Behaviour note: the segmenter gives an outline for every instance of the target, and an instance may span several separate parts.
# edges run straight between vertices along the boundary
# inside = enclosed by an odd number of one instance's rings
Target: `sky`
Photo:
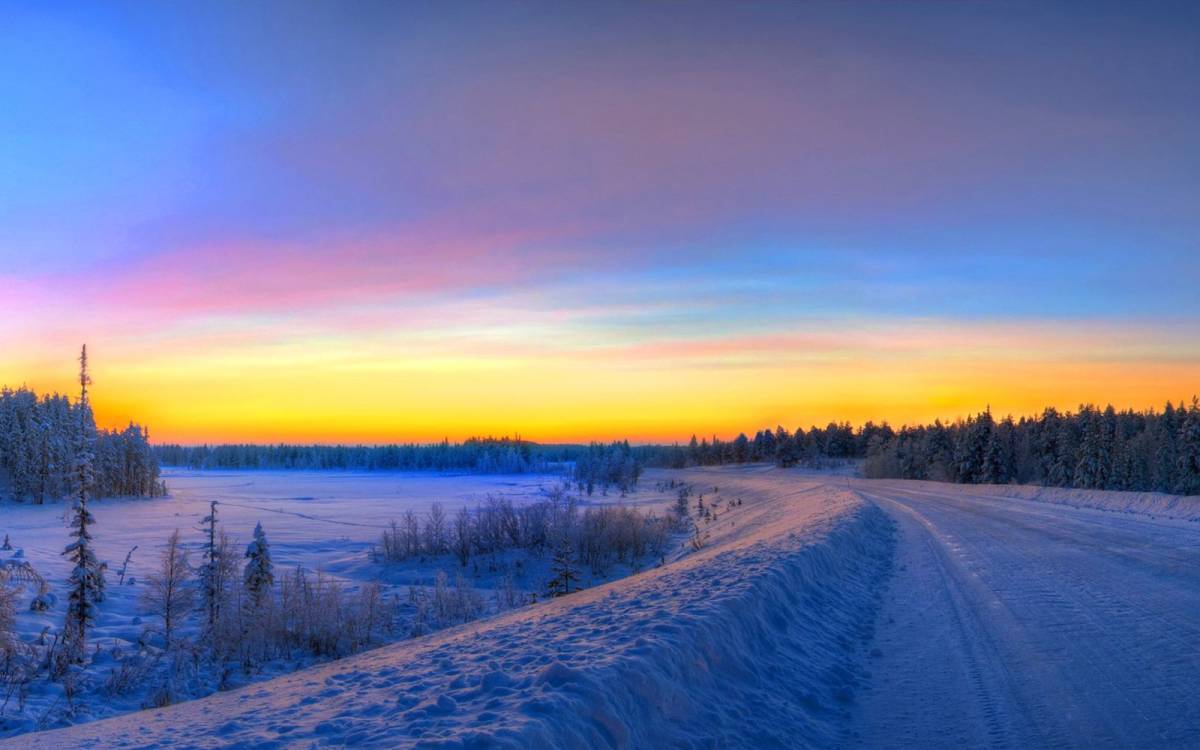
[[[866,419],[897,424],[992,411],[1021,414],[1091,402],[1146,408],[1200,393],[1200,7],[1193,2],[563,3],[0,3],[0,383],[71,392],[79,344],[90,346],[98,422],[114,427],[135,418],[159,441],[401,441],[517,434],[540,441],[628,438],[639,442]]]

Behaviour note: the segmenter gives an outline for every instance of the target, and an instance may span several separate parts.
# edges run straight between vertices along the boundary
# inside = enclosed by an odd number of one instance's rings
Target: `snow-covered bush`
[[[447,572],[439,570],[435,576],[433,588],[431,593],[415,588],[410,588],[410,600],[415,606],[415,612],[411,625],[411,635],[416,636],[424,635],[435,630],[471,621],[481,616],[485,610],[483,598],[465,581],[460,572],[456,574],[454,583],[451,587]]]
[[[562,486],[548,491],[546,499],[518,506],[509,499],[490,496],[473,511],[461,507],[450,524],[449,547],[464,568],[473,555],[494,555],[509,550],[525,550],[533,554],[544,554],[549,548],[551,539],[568,538],[579,560],[600,575],[615,563],[632,563],[640,557],[663,555],[674,526],[674,520],[622,506],[589,507],[580,513],[577,499],[569,495]],[[445,551],[436,534],[419,534],[420,521],[410,510],[402,522],[392,521],[382,535],[377,554],[386,562],[400,562],[417,557],[436,557]],[[426,527],[442,525],[440,507],[433,506]]]

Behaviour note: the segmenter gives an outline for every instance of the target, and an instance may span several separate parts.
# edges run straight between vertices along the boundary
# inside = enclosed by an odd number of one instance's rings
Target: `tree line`
[[[155,453],[161,464],[196,469],[360,470],[402,470],[469,471],[473,473],[535,473],[555,469],[571,459],[578,446],[547,446],[516,438],[473,437],[457,444],[447,440],[429,444],[404,444],[368,445],[227,444],[188,446],[169,444],[155,446]]]
[[[1194,398],[1190,405],[1167,403],[1162,411],[1117,410],[1112,406],[1081,405],[1075,412],[1046,408],[1039,416],[995,419],[990,410],[951,423],[905,426],[898,431],[886,423],[868,423],[857,429],[845,422],[791,432],[782,427],[757,431],[752,439],[744,433],[729,441],[692,438],[687,446],[643,446],[633,449],[634,457],[644,465],[671,468],[742,463],[770,462],[785,467],[798,464],[821,465],[850,459],[861,460],[866,477],[920,479],[961,483],[1016,483],[1094,489],[1200,494],[1200,401]]]
[[[545,445],[516,438],[473,437],[459,443],[442,442],[430,444],[349,445],[229,444],[190,446],[169,444],[154,446],[154,456],[164,465],[200,469],[353,470],[366,471],[460,471],[483,474],[566,473],[588,494],[615,488],[623,493],[635,488],[644,464],[639,452],[626,441],[608,443]]]
[[[870,422],[857,429],[848,422],[830,423],[825,427],[798,428],[794,433],[781,426],[757,431],[752,439],[742,432],[734,440],[723,440],[718,437],[699,439],[694,435],[687,445],[660,445],[640,446],[635,449],[635,457],[646,466],[677,469],[692,466],[710,466],[741,463],[774,463],[786,467],[802,463],[817,465],[830,462],[864,458],[870,445],[877,435],[894,435],[887,423],[880,425]]]
[[[935,424],[902,428],[898,433],[878,437],[868,448],[864,470],[868,476],[939,480],[963,483],[1018,483],[1105,490],[1150,491],[1187,495],[1200,493],[1200,403],[1194,398],[1190,406],[1167,404],[1161,412],[1125,410],[1084,405],[1075,412],[1062,412],[1050,407],[1037,417],[995,419],[989,410],[950,425]]]

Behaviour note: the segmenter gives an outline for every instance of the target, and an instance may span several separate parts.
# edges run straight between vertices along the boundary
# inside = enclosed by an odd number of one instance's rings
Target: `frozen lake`
[[[437,501],[449,515],[462,506],[474,506],[490,495],[520,501],[541,498],[543,491],[561,482],[561,477],[541,475],[452,475],[427,473],[267,471],[198,471],[170,469],[163,472],[171,494],[167,498],[95,501],[90,506],[97,521],[93,534],[98,557],[110,563],[110,580],[132,546],[137,546],[128,572],[140,578],[157,563],[157,551],[174,528],[179,528],[188,547],[198,547],[202,540],[200,521],[209,513],[209,502],[217,500],[220,522],[234,539],[244,544],[250,539],[255,523],[263,523],[277,567],[303,566],[353,580],[369,573],[363,569],[370,546],[377,543],[386,524],[410,508],[423,515]],[[68,502],[38,506],[10,504],[0,505],[0,534],[9,534],[13,543],[56,588],[69,574],[69,565],[60,553],[69,540],[63,516],[71,509]]]

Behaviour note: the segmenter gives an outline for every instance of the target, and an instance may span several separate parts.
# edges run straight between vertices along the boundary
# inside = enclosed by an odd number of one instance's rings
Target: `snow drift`
[[[900,485],[894,480],[877,480],[895,486],[908,485],[945,491],[951,486],[956,493],[964,496],[988,499],[1022,500],[1074,507],[1200,522],[1200,496],[1183,496],[1152,492],[1111,491],[1025,485],[947,485],[943,483],[905,480]]]
[[[892,566],[893,526],[883,512],[851,492],[786,476],[745,474],[721,493],[743,495],[746,504],[719,516],[703,549],[643,574],[496,618],[374,651],[198,701],[66,729],[14,738],[5,747],[352,747],[598,747],[709,746],[786,747],[841,745],[849,705],[864,676],[860,651],[870,638],[882,584]]]

